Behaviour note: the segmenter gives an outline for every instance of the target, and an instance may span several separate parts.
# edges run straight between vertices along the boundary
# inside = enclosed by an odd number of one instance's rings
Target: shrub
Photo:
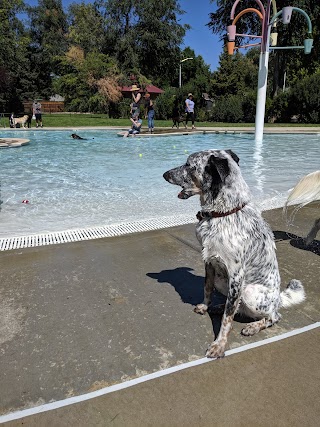
[[[320,107],[320,70],[318,72],[310,76],[306,77],[296,84],[296,86],[292,88],[292,95],[291,102],[294,110],[294,114],[300,115],[301,120],[308,123],[320,123],[320,113],[319,115]]]
[[[241,96],[237,95],[228,95],[230,96],[223,97],[216,101],[215,105],[212,110],[212,117],[213,121],[222,122],[237,123],[243,121],[244,116],[242,106],[242,100]]]
[[[172,115],[172,111],[174,103],[177,98],[177,90],[174,88],[167,88],[164,93],[158,96],[155,102],[155,110],[156,118],[158,119],[167,120],[165,119],[170,119]]]
[[[243,97],[242,106],[243,116],[242,121],[246,122],[247,123],[252,123],[255,121],[256,109],[256,98],[257,96],[256,91],[252,91],[248,93]]]
[[[275,96],[266,109],[268,120],[270,122],[279,122],[286,123],[290,122],[291,116],[295,114],[291,106],[291,95],[289,90],[284,92],[280,92],[277,96]]]

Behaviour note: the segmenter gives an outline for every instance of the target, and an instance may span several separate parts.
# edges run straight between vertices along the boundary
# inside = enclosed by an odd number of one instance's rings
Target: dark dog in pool
[[[74,133],[70,136],[74,139],[83,140],[85,140],[85,138],[83,138],[78,135]]]

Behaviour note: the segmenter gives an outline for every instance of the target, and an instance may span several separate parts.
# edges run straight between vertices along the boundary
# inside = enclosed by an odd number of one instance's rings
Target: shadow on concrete
[[[312,244],[306,245],[306,244],[303,237],[298,236],[292,233],[283,231],[274,231],[274,234],[276,242],[287,240],[290,240],[290,245],[296,248],[307,251],[311,252],[317,255],[320,255],[320,241],[316,240],[312,240],[314,241],[310,243]]]
[[[182,302],[193,305],[195,306],[203,301],[203,294],[204,278],[200,276],[197,276],[192,273],[193,269],[188,267],[180,267],[172,270],[164,270],[158,273],[147,273],[146,275],[151,278],[156,280],[160,283],[170,284],[180,296]],[[212,300],[208,310],[208,314],[211,320],[214,334],[217,336],[220,330],[222,317],[226,300],[227,297],[215,290],[212,295]],[[249,323],[254,320],[240,315],[236,315],[234,321],[241,323]]]
[[[195,305],[201,303],[203,300],[203,291],[204,277],[197,276],[192,273],[193,269],[188,267],[181,267],[171,270],[163,270],[158,273],[146,273],[147,276],[158,281],[158,283],[164,283],[172,285],[177,293],[180,295],[182,301],[188,304]]]
[[[147,273],[146,275],[151,278],[156,280],[160,283],[170,284],[180,296],[181,300],[185,303],[190,304],[195,306],[203,301],[203,295],[204,277],[198,276],[192,273],[193,269],[188,267],[180,267],[172,270],[164,270],[158,273]],[[221,325],[221,321],[223,312],[220,313],[219,310],[215,310],[215,307],[225,303],[226,297],[215,290],[212,296],[212,302],[208,310],[208,314],[210,317],[212,324],[212,328],[216,337],[218,335]]]

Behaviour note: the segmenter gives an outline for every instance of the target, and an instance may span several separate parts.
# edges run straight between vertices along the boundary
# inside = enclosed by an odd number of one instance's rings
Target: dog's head
[[[189,155],[185,164],[164,173],[163,177],[170,183],[181,186],[183,190],[177,195],[181,199],[187,199],[196,194],[200,195],[201,205],[205,208],[211,208],[215,200],[219,199],[220,208],[230,208],[231,201],[229,195],[233,194],[232,198],[239,199],[234,201],[235,205],[248,202],[248,200],[243,201],[239,193],[243,193],[244,198],[248,199],[248,195],[249,191],[246,184],[243,180],[239,166],[239,159],[237,155],[230,150],[208,150]]]

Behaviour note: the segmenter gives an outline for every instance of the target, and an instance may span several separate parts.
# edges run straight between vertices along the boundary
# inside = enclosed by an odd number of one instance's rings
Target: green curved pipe
[[[312,26],[311,21],[309,17],[305,11],[301,9],[296,7],[292,7],[292,10],[300,13],[305,16],[306,19],[308,24],[308,33],[312,34]],[[270,22],[270,25],[273,25],[275,21],[278,17],[282,15],[282,10],[281,10],[273,16]]]

